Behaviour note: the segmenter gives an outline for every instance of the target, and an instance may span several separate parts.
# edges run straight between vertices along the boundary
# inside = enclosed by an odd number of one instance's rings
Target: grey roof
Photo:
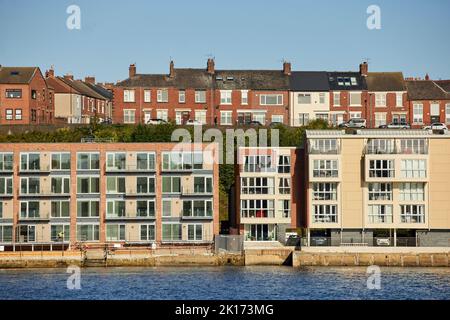
[[[402,72],[369,72],[366,80],[368,89],[370,91],[383,91],[381,92],[390,91],[405,91],[406,89]]]
[[[327,72],[319,71],[296,71],[291,73],[290,80],[290,89],[293,91],[329,91],[330,87]]]
[[[0,67],[0,83],[5,84],[26,84],[30,83],[36,73],[36,72],[40,72],[38,67]]]
[[[350,91],[355,90],[359,91],[363,90],[367,90],[367,85],[365,77],[358,72],[327,72],[330,90],[337,90],[335,91],[343,90]],[[356,81],[355,85],[349,84],[351,85],[341,84],[339,83],[341,79],[352,79],[353,77]]]
[[[100,85],[96,84],[92,84],[88,82],[83,82],[84,84],[93,90],[100,95],[105,99],[110,100],[112,100],[113,96],[113,93]]]
[[[439,81],[434,81],[437,85],[447,92],[450,93],[450,80],[437,80]]]
[[[450,93],[448,93],[442,88],[432,81],[430,80],[407,80],[406,84],[409,100],[450,100]]]
[[[104,99],[106,98],[99,94],[84,83],[82,81],[78,80],[73,80],[65,78],[59,77],[57,78],[61,80],[65,83],[70,86],[83,95],[93,98],[102,100],[106,100]]]
[[[215,77],[215,86],[217,89],[228,90],[241,89],[264,90],[276,90],[285,91],[289,90],[289,76],[284,74],[282,70],[216,70]]]

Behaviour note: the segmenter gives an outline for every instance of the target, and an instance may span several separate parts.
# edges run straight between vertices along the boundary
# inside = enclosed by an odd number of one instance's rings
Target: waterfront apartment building
[[[19,125],[17,124],[27,125],[52,124],[54,119],[54,92],[52,86],[47,84],[39,68],[37,67],[2,67],[0,64],[0,125]]]
[[[26,247],[32,244],[44,244],[48,246],[86,244],[119,244],[124,246],[157,244],[161,245],[172,244],[176,245],[210,243],[219,232],[218,163],[214,161],[217,145],[161,143],[17,143],[13,144],[0,144],[0,245],[9,248],[16,246]]]
[[[244,235],[244,241],[279,241],[284,243],[286,232],[290,229],[294,229],[299,225],[300,195],[301,186],[300,150],[296,148],[285,147],[267,148],[260,147],[256,148],[240,147],[237,153],[235,192],[235,210],[232,224],[239,234]]]
[[[339,245],[398,246],[448,246],[450,242],[450,191],[447,184],[450,179],[450,134],[434,134],[430,131],[418,130],[360,130],[347,133],[339,130],[307,130],[306,135],[307,146],[306,155],[307,187],[306,204],[306,224],[310,245]]]

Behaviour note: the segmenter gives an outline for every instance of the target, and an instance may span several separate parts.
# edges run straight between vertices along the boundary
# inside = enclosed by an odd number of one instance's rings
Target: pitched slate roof
[[[434,81],[437,85],[447,92],[450,93],[450,80],[436,80],[438,81]]]
[[[365,77],[358,72],[327,72],[330,90],[335,90],[337,91],[342,90],[346,90],[350,91],[355,90],[359,91],[363,90],[367,90],[367,85]],[[349,84],[342,83],[342,80],[347,80],[345,79],[351,80]],[[352,84],[351,81],[353,78],[356,82],[356,84]]]
[[[284,91],[289,90],[289,76],[284,74],[281,70],[217,70],[214,76],[215,80],[215,88],[225,90],[241,89],[264,90],[279,90]]]
[[[369,72],[366,79],[367,85],[369,91],[380,91],[384,92],[389,91],[405,91],[406,87],[405,88],[404,78],[402,72]]]
[[[211,87],[212,80],[211,75],[207,74],[206,69],[191,69],[175,68],[173,77],[161,74],[138,74],[123,81],[117,83],[117,86],[124,87],[159,87],[163,88],[168,87],[174,87],[180,89],[192,88],[197,89],[206,89]]]
[[[112,92],[111,92],[105,88],[100,85],[96,84],[92,84],[88,82],[83,82],[84,84],[96,92],[100,95],[105,99],[112,100],[113,96]]]
[[[79,92],[75,89],[70,86],[60,79],[55,77],[48,77],[47,79],[46,77],[46,82],[49,84],[54,88],[56,94],[57,93],[68,93],[79,94]]]
[[[65,78],[59,77],[57,78],[59,79],[76,90],[81,94],[89,97],[98,99],[103,100],[105,100],[105,98],[79,80],[73,80]]]
[[[40,72],[38,67],[0,67],[0,83],[5,84],[26,84],[30,83],[36,73]]]
[[[429,80],[410,80],[406,81],[406,85],[409,99],[412,100],[450,100],[450,94],[445,91],[433,81]]]
[[[317,71],[297,71],[291,73],[290,80],[290,89],[293,91],[329,91],[330,89],[328,77],[327,72]]]

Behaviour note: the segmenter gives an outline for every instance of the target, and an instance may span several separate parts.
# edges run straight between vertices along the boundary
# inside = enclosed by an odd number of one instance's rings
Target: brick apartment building
[[[25,125],[52,124],[54,119],[54,94],[52,86],[47,84],[39,68],[37,67],[4,67],[0,66],[0,124],[9,124],[14,125],[18,124]]]
[[[217,145],[185,145],[182,150],[174,149],[175,143],[36,143],[30,144],[16,143],[12,144],[0,144],[0,245],[10,251],[15,244],[25,248],[35,244],[45,245],[47,249],[52,246],[66,246],[81,243],[96,244],[103,243],[127,245],[174,244],[189,244],[210,243],[219,232],[218,161],[213,161],[217,155]]]

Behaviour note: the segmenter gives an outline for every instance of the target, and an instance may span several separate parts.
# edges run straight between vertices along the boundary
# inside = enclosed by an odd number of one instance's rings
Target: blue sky
[[[205,67],[209,55],[216,57],[216,68],[271,69],[280,69],[283,59],[291,61],[295,70],[356,70],[363,59],[369,58],[370,71],[403,71],[406,76],[423,76],[428,72],[433,79],[450,78],[450,0],[420,0],[344,0],[340,1],[312,0],[280,0],[276,1],[228,0],[171,0],[159,1],[129,0],[125,1],[109,0],[0,0],[0,65],[40,66],[43,71],[54,64],[57,74],[72,72],[78,79],[87,75],[95,75],[99,81],[117,81],[127,77],[129,63],[137,63],[138,73],[167,73],[170,57],[174,58],[176,67]],[[381,7],[381,30],[370,30],[366,27],[367,7],[373,3]],[[66,29],[67,7],[72,4],[78,5],[81,10],[81,30]]]

